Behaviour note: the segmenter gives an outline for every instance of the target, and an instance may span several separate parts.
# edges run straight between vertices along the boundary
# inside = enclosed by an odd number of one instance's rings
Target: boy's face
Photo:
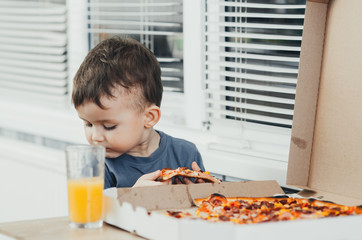
[[[132,94],[124,94],[116,93],[114,98],[109,98],[105,97],[101,98],[101,102],[105,109],[100,108],[97,104],[88,101],[82,104],[76,109],[80,118],[84,121],[86,137],[89,143],[93,145],[103,145],[106,149],[106,158],[115,158],[125,153],[137,156],[142,155],[142,146],[147,140],[147,128],[145,128],[145,114],[129,106],[133,105],[129,103],[136,97]]]

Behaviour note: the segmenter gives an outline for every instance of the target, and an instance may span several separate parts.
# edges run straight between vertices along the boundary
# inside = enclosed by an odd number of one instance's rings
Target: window
[[[41,145],[59,145],[52,143],[63,142],[74,142],[84,138],[78,130],[77,118],[70,106],[69,87],[69,78],[72,78],[69,66],[69,39],[68,10],[65,0],[0,0],[0,88],[0,134],[12,138],[22,141],[26,140]],[[64,145],[60,144],[59,150]]]
[[[205,75],[206,109],[210,131],[226,139],[221,143],[211,143],[208,148],[241,154],[240,158],[246,155],[276,161],[287,162],[288,158],[290,131],[292,124],[295,92],[297,81],[300,48],[302,35],[305,5],[305,0],[275,0],[271,1],[241,0],[205,0],[205,62],[204,69]]]
[[[65,1],[59,0],[40,1],[34,0],[24,1],[14,0],[12,1],[0,1],[0,91],[0,95],[17,96],[19,99],[23,97],[29,100],[39,100],[44,103],[54,105],[64,105],[67,98],[67,60],[66,49],[67,45],[66,24],[66,10]]]
[[[184,85],[183,54],[183,9],[182,0],[98,0],[88,0],[88,28],[89,50],[102,40],[115,36],[130,37],[136,39],[150,49],[155,55],[160,63],[162,72],[161,78],[164,86],[164,94],[162,103],[163,119],[168,119],[175,123],[184,124],[183,104],[178,104],[183,102]]]
[[[183,44],[182,33],[183,29],[182,20],[182,0],[153,0],[149,1],[141,0],[116,0],[90,0],[88,9],[90,48],[92,48],[102,40],[115,36],[130,37],[136,39],[150,49],[156,56],[161,65],[162,73],[162,79],[165,91],[183,92]]]
[[[165,88],[162,105],[162,118],[157,127],[173,136],[184,138],[196,143],[204,159],[207,169],[218,174],[249,179],[277,179],[282,185],[285,180],[298,70],[299,56],[305,5],[305,0],[201,0],[89,0],[77,1],[53,0],[37,0],[21,1],[0,0],[0,63],[0,111],[7,113],[0,118],[0,135],[8,135],[13,131],[41,143],[45,139],[52,144],[59,145],[57,141],[66,142],[85,142],[82,125],[70,103],[71,81],[88,50],[103,39],[116,35],[132,37],[140,41],[154,52],[162,66],[162,78]]]
[[[253,122],[263,124],[290,128],[292,124],[294,98],[297,79],[300,46],[303,25],[305,1],[299,1],[299,4],[287,4],[288,0],[283,4],[276,4],[282,1],[253,1],[249,0],[241,2],[228,0],[223,2],[217,1],[206,1],[206,85],[208,94],[208,112],[210,116],[220,117],[233,120]]]

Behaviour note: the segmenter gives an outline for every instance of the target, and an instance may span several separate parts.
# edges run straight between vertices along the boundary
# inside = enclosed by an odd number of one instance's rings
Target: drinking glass
[[[103,198],[104,176],[105,152],[105,148],[101,146],[85,145],[71,145],[66,147],[65,151],[66,155],[67,177],[68,195],[69,223],[72,228],[98,228],[103,226]]]

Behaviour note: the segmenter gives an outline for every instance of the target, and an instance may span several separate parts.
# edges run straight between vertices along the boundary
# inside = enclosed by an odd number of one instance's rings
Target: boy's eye
[[[88,127],[92,127],[92,124],[90,123],[85,123],[85,126]]]
[[[107,130],[112,130],[116,128],[116,125],[112,125],[114,126],[104,126],[104,129]]]

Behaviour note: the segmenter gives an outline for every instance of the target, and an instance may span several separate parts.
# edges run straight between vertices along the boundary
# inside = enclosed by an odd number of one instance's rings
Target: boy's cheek
[[[92,143],[92,137],[91,133],[88,128],[85,128],[85,135],[87,140],[91,145]]]

